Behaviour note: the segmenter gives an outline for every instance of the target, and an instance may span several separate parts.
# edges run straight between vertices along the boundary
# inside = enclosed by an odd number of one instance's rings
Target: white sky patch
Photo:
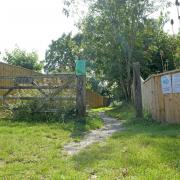
[[[16,44],[21,48],[29,51],[36,50],[41,58],[45,58],[44,57],[45,50],[49,47],[48,46],[51,42],[51,40],[59,38],[63,32],[77,31],[74,25],[72,18],[66,18],[62,12],[63,6],[63,0],[0,0],[0,50],[2,53],[6,49],[13,49]]]
[[[45,52],[52,40],[59,38],[63,33],[63,32],[67,33],[71,31],[77,32],[77,28],[74,25],[74,19],[65,17],[62,12],[63,6],[63,0],[0,0],[0,51],[3,53],[5,49],[10,50],[14,48],[16,44],[21,48],[29,51],[36,50],[40,56],[40,60],[44,59]],[[177,20],[177,11],[175,7],[170,9],[171,13],[170,15],[175,21],[175,32],[178,32],[179,25]],[[165,28],[165,29],[171,33],[172,32],[171,27],[168,23]],[[173,2],[175,0],[170,0]]]
[[[173,4],[173,6],[168,9],[169,13],[170,12],[169,16],[170,20],[173,19],[174,21],[174,32],[177,33],[178,33],[178,31],[180,27],[180,22],[178,20],[178,15],[177,8],[174,4],[175,4],[175,0],[170,0]],[[166,32],[171,33],[169,34],[173,34],[172,29],[172,27],[169,21],[165,26],[165,28],[164,28]],[[180,8],[179,6],[179,10],[180,12]]]

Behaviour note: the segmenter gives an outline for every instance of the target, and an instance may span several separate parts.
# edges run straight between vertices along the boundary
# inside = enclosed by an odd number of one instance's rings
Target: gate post
[[[86,87],[85,89],[86,85],[86,76],[82,75],[84,76],[77,76],[77,91],[76,102],[76,106],[77,112],[79,116],[84,116],[86,113],[86,89],[85,91]]]
[[[133,63],[133,77],[134,93],[134,100],[136,111],[136,117],[143,117],[142,99],[142,94],[141,83],[140,70],[140,66],[139,62],[135,62],[137,63]]]
[[[76,106],[77,114],[80,116],[85,116],[86,112],[86,61],[84,60],[77,60],[76,63],[76,70],[77,80],[77,84],[76,93],[77,91],[76,98]]]

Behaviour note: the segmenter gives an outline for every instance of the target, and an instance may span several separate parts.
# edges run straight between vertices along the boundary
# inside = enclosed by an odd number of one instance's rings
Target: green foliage
[[[180,69],[180,34],[179,34],[175,37],[176,39],[176,44],[174,56],[176,69],[177,68]]]
[[[31,121],[40,121],[47,122],[58,121],[65,121],[65,119],[70,118],[76,118],[76,110],[71,103],[66,104],[68,103],[62,102],[61,106],[58,102],[58,104],[54,101],[41,102],[40,100],[31,100],[33,101],[21,102],[14,104],[12,104],[10,108],[12,113],[13,118],[14,120]],[[52,109],[52,106],[56,107],[56,109]]]
[[[149,19],[145,21],[144,26],[144,30],[142,34],[141,35],[143,46],[142,57],[144,58],[141,60],[142,70],[142,74],[144,78],[145,78],[154,73],[167,71],[170,70],[177,68],[176,64],[175,63],[176,61],[175,56],[177,47],[177,39],[168,34],[163,31],[163,24],[165,20],[165,16],[164,18],[163,16],[158,19],[160,20],[153,19]]]
[[[172,36],[164,32],[164,26],[168,21],[168,14],[164,9],[170,5],[169,1],[154,1],[129,0],[121,1],[113,0],[115,1],[104,0],[90,1],[86,0],[89,4],[89,9],[88,13],[83,20],[78,23],[79,27],[82,34],[81,47],[83,49],[82,56],[93,63],[91,76],[88,80],[90,88],[99,92],[100,84],[106,84],[105,89],[117,99],[124,99],[129,102],[131,96],[132,74],[132,64],[137,61],[140,61],[142,76],[144,79],[154,73],[161,72],[178,68],[180,63],[178,46],[179,42],[179,36]],[[68,13],[72,12],[67,10],[72,8],[77,9],[79,0],[65,0],[65,7]],[[159,18],[154,19],[149,16],[153,14],[153,12],[163,10],[164,13],[161,13]]]
[[[58,39],[55,41],[51,41],[53,42],[49,45],[49,49],[46,52],[45,61],[46,65],[45,66],[45,70],[48,72],[62,72],[66,71],[74,72],[75,70],[75,61],[79,55],[80,53],[81,40],[82,38],[80,34],[79,34],[74,37],[72,37],[71,33],[67,35],[65,34],[64,34]]]
[[[84,36],[83,41],[84,56],[90,60],[94,60],[96,64],[96,73],[101,77],[103,73],[103,78],[108,82],[108,86],[119,91],[119,96],[129,100],[131,96],[132,72],[132,66],[133,62],[140,61],[143,66],[141,70],[146,71],[147,68],[151,72],[150,67],[146,67],[146,54],[144,49],[147,36],[142,36],[147,28],[145,24],[148,21],[147,14],[151,13],[155,11],[157,7],[157,2],[143,1],[143,2],[138,0],[134,1],[130,0],[124,1],[108,1],[104,0],[102,1],[96,1],[90,6],[88,15],[84,19],[81,24],[81,30]],[[157,28],[156,32],[160,30]]]
[[[24,50],[18,49],[20,48],[16,48],[12,51],[6,51],[5,57],[3,57],[3,60],[9,64],[23,67],[31,70],[40,71],[42,70],[42,64],[38,62],[38,56],[36,52],[31,52],[29,53]]]

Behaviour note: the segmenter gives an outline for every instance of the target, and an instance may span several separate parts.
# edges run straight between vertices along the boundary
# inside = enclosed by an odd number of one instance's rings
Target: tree
[[[74,37],[72,37],[71,33],[67,35],[65,34],[64,34],[58,39],[54,41],[49,45],[49,49],[46,51],[45,60],[46,65],[45,66],[45,70],[49,72],[53,72],[51,71],[58,72],[69,71],[71,72],[75,70],[75,61],[79,55],[81,47],[81,43],[82,37],[80,34],[78,34]]]
[[[120,1],[116,0],[112,1],[102,0],[98,0],[93,4],[91,5],[89,13],[84,20],[81,26],[82,27],[82,31],[85,37],[84,41],[85,51],[85,55],[91,59],[93,59],[97,62],[98,70],[103,72],[109,81],[114,82],[122,91],[127,102],[131,97],[132,71],[132,63],[136,61],[141,61],[141,56],[143,43],[141,39],[141,34],[144,29],[143,25],[149,14],[151,14],[157,8],[150,1],[134,0],[128,0]]]
[[[4,55],[3,60],[9,64],[23,67],[28,69],[37,71],[41,71],[43,66],[42,65],[42,64],[38,62],[38,56],[36,52],[31,52],[29,53],[24,50],[18,49],[20,48],[15,48],[15,49],[11,51],[6,51],[5,53],[5,57]]]
[[[180,69],[180,34],[178,34],[175,39],[176,46],[175,47],[175,51],[174,55],[175,63],[176,68]]]
[[[176,68],[175,63],[175,59],[176,47],[177,45],[176,40],[173,36],[166,33],[163,29],[164,25],[167,21],[165,17],[162,16],[158,19],[147,19],[144,23],[144,30],[141,34],[142,44],[143,44],[141,57],[143,58],[143,61],[141,61],[141,67],[143,77],[146,78],[150,75],[155,73],[162,72],[175,69]]]
[[[174,50],[174,41],[172,37],[163,32],[162,28],[163,24],[163,21],[149,19],[149,14],[151,14],[161,7],[167,4],[166,1],[134,0],[121,0],[123,1],[115,0],[111,1],[107,0],[96,0],[90,2],[89,12],[82,22],[78,23],[83,36],[83,40],[82,44],[83,52],[83,57],[95,62],[95,71],[97,76],[106,81],[107,86],[112,88],[119,92],[119,97],[122,97],[129,101],[131,97],[132,71],[132,66],[133,62],[140,61],[142,68],[142,74],[146,77],[150,74],[159,71],[163,71],[166,64],[166,69],[170,70],[174,68],[174,60],[173,56]],[[68,7],[71,3],[74,5],[76,1],[72,0],[65,0],[69,2]]]

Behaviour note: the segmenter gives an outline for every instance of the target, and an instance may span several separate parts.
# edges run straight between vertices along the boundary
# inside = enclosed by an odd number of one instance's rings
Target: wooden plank
[[[0,96],[1,101],[2,100],[5,99],[10,100],[44,100],[45,98],[45,97],[23,97],[11,96],[7,96],[4,98],[4,96]],[[46,97],[47,98],[45,99],[52,100],[74,100],[77,98],[73,96],[74,97],[70,97],[66,96],[64,97]]]
[[[152,115],[152,117],[155,121],[156,117],[156,106],[155,91],[155,87],[154,89],[155,85],[155,81],[154,76],[151,80],[151,92],[152,90],[151,94],[151,98],[150,111]]]
[[[20,89],[21,90],[25,89],[23,90],[28,89],[26,90],[33,89],[31,90],[36,89],[38,89],[36,87],[32,86],[0,86],[0,90],[14,89],[15,90]],[[39,88],[44,89],[57,89],[61,86],[45,86],[47,85],[43,86],[42,85],[40,86],[39,87]],[[64,87],[64,89],[69,89],[77,87],[73,84],[68,85],[70,86]]]
[[[10,89],[4,94],[2,95],[5,97],[15,89],[12,88]]]
[[[159,119],[161,122],[165,121],[165,107],[164,96],[162,92],[161,83],[161,77],[157,76],[156,79],[157,77],[157,83],[156,81],[157,85],[157,89],[158,97],[159,113]]]
[[[164,104],[164,99],[161,88],[161,81],[159,76],[155,76],[157,77],[154,77],[155,81],[154,88],[155,88],[154,93],[155,91],[155,105],[156,113],[155,111],[156,116],[155,116],[158,121],[164,121],[165,119],[164,115],[165,111]]]
[[[173,105],[173,95],[172,94],[168,94],[166,95],[165,96],[165,109],[166,121],[170,123],[173,121],[174,117],[174,113],[173,110],[174,112]]]
[[[0,76],[0,80],[10,79],[15,80],[15,78],[22,78],[22,77],[26,78],[24,77],[36,79],[51,78],[76,78],[76,75],[72,73],[73,74],[69,73],[67,74],[56,74],[48,75],[44,74],[40,75],[32,75],[20,76],[22,75],[13,76],[9,75],[11,76]]]
[[[68,89],[66,88],[70,89],[71,87],[71,82],[67,82],[63,85],[58,87],[56,91],[51,94],[49,95],[51,96],[55,96],[59,94],[57,93],[59,93],[64,89]]]
[[[48,96],[38,85],[34,80],[32,83],[37,89],[37,91],[38,89],[40,93],[42,93],[46,98]]]
[[[174,98],[173,96],[174,100],[174,117],[175,115],[174,119],[175,124],[176,123],[180,123],[180,94],[174,94]]]

